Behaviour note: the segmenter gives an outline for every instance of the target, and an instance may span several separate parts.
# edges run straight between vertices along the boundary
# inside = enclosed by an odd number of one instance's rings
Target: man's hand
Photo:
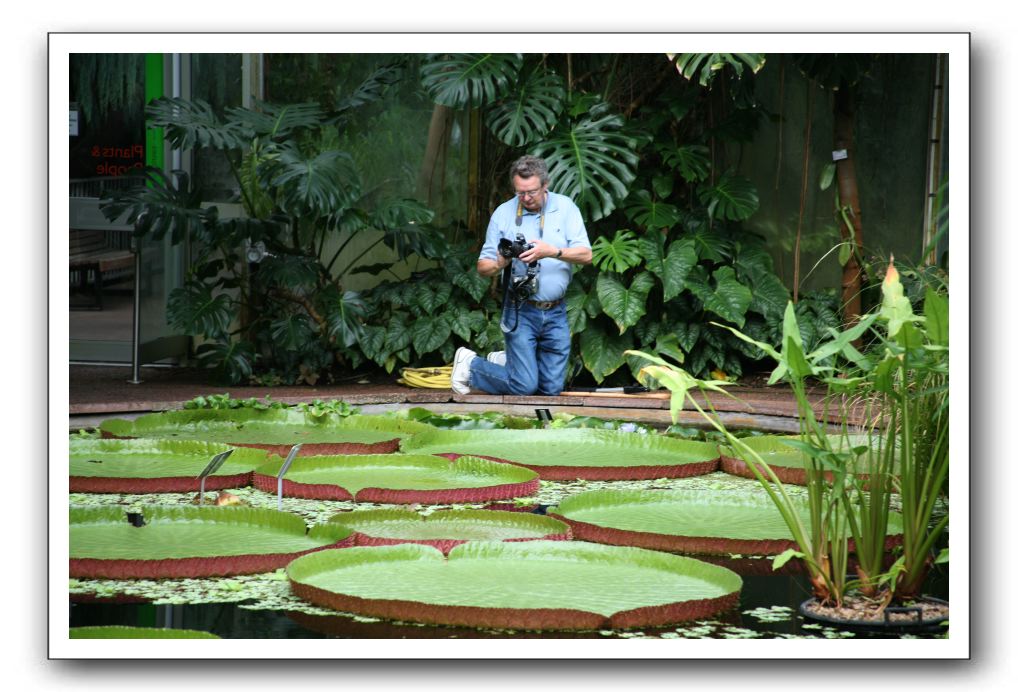
[[[535,239],[532,243],[533,247],[519,255],[519,259],[526,263],[534,262],[544,258],[554,257],[559,253],[559,248],[551,245],[539,239]]]

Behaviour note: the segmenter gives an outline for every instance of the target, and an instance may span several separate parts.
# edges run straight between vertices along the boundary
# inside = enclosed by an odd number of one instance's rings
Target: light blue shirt
[[[579,209],[569,197],[548,191],[545,204],[543,233],[540,224],[541,212],[534,212],[523,209],[521,226],[516,226],[516,214],[520,202],[516,196],[501,204],[493,213],[486,232],[485,242],[479,255],[480,259],[498,260],[498,242],[502,238],[515,240],[516,233],[522,233],[528,242],[539,239],[557,248],[591,247]],[[554,258],[539,259],[538,276],[538,290],[532,299],[538,301],[551,301],[563,298],[571,278],[573,268],[571,264]],[[513,274],[520,277],[526,274],[527,264],[517,259],[513,259]]]

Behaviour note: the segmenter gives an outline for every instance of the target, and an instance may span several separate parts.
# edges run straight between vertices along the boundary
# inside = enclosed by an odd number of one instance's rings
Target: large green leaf
[[[668,473],[667,468],[686,465],[699,466],[718,460],[718,450],[715,444],[659,436],[595,429],[532,429],[528,430],[438,430],[420,433],[401,441],[401,450],[407,453],[428,454],[451,453],[481,455],[505,460],[540,471],[548,467],[565,466],[574,468],[577,472],[645,467],[659,467],[661,473]]]
[[[232,448],[224,444],[193,440],[111,439],[71,439],[69,444],[70,476],[94,478],[153,478],[198,476],[214,456]],[[267,452],[258,449],[237,448],[211,476],[227,476],[248,472],[265,463]]]
[[[342,118],[345,113],[366,104],[380,100],[389,86],[398,83],[402,77],[403,69],[401,65],[394,63],[380,66],[373,72],[359,85],[347,95],[338,98],[335,109],[330,115],[330,123]]]
[[[691,81],[696,80],[702,86],[708,86],[712,81],[715,75],[726,66],[731,66],[737,77],[741,77],[744,69],[748,68],[753,73],[758,72],[763,66],[766,60],[764,54],[726,53],[712,53],[676,54],[668,53],[669,59],[674,59],[676,68],[682,76]]]
[[[924,312],[927,335],[934,344],[944,346],[948,344],[949,338],[949,309],[947,299],[932,289],[928,287],[925,294],[924,305]]]
[[[188,629],[122,626],[86,626],[69,628],[69,639],[222,639],[217,635],[203,631]]]
[[[647,190],[637,190],[626,198],[625,214],[631,221],[640,226],[650,229],[670,228],[676,225],[680,219],[676,206],[653,199]]]
[[[296,593],[322,606],[321,592],[332,592],[361,614],[396,618],[392,602],[402,603],[398,617],[440,624],[515,627],[534,629],[605,628],[664,624],[685,617],[707,617],[727,599],[736,599],[743,581],[732,571],[694,559],[647,550],[561,541],[532,541],[524,542],[472,542],[454,548],[446,558],[435,548],[412,544],[325,551],[293,561],[286,570]],[[426,604],[426,609],[413,607],[415,603]],[[679,616],[677,604],[686,604]]]
[[[725,492],[706,493],[690,490],[596,490],[569,496],[551,511],[570,520],[596,526],[650,534],[725,539],[791,541],[792,535],[773,502],[766,495]],[[808,505],[802,500],[796,507],[808,524]],[[718,541],[718,552],[732,552],[725,549],[724,541]]]
[[[71,559],[134,560],[158,560],[246,555],[261,555],[299,552],[322,547],[347,538],[352,532],[341,525],[320,524],[309,531],[303,519],[295,515],[274,510],[243,507],[222,508],[174,506],[144,506],[140,509],[146,523],[139,528],[128,522],[123,507],[70,509],[69,550]]]
[[[735,221],[745,220],[754,214],[759,207],[759,198],[756,188],[750,180],[727,171],[714,185],[703,183],[698,190],[698,195],[701,202],[707,205],[709,215],[713,218]]]
[[[319,297],[326,315],[328,330],[329,335],[336,338],[344,347],[349,348],[360,339],[362,326],[362,319],[366,313],[366,306],[359,293],[352,291],[346,291],[341,294],[333,285],[328,291],[323,291]]]
[[[550,517],[523,512],[465,509],[436,511],[426,516],[409,509],[380,509],[343,512],[333,516],[329,521],[343,525],[352,531],[374,538],[407,541],[442,540],[530,540],[546,538],[556,534],[568,534],[568,525]]]
[[[630,327],[636,324],[646,312],[646,302],[650,291],[653,287],[655,282],[650,272],[642,272],[634,277],[628,288],[621,283],[614,275],[607,273],[599,274],[597,281],[597,293],[603,309],[606,314],[614,320],[619,329],[620,334]]]
[[[315,328],[304,315],[296,314],[290,314],[273,321],[268,325],[274,344],[285,350],[297,351],[306,346],[316,335]]]
[[[414,348],[418,355],[422,356],[436,350],[449,340],[451,333],[451,328],[447,316],[443,314],[431,316],[423,316],[415,320],[410,328],[411,337]]]
[[[621,115],[609,113],[604,107],[594,107],[588,115],[564,128],[554,130],[551,138],[532,147],[534,155],[543,157],[548,165],[551,185],[556,192],[569,196],[577,202],[588,221],[596,221],[610,214],[619,202],[629,194],[629,186],[635,178],[639,157],[635,150],[638,138],[623,132],[624,120]]]
[[[338,486],[356,497],[365,489],[389,491],[437,491],[483,489],[526,484],[537,479],[537,473],[518,466],[465,455],[453,461],[441,457],[424,454],[380,454],[376,455],[339,455],[296,457],[283,479],[304,486]],[[275,480],[284,462],[281,457],[273,456],[267,463],[255,470],[256,477],[261,476]],[[289,492],[293,496],[315,497],[314,489],[296,488]],[[462,502],[476,501],[464,494]],[[482,500],[481,492],[472,495]]]
[[[274,140],[281,140],[292,135],[297,129],[318,129],[323,125],[324,113],[319,104],[313,102],[294,104],[277,105],[261,102],[257,102],[256,109],[234,108],[226,109],[230,122],[240,124],[245,129]]]
[[[690,279],[687,283],[690,289],[703,303],[703,308],[721,316],[726,320],[740,327],[745,323],[746,312],[753,297],[752,292],[735,278],[735,270],[730,267],[720,267],[713,273],[713,286],[704,283],[702,273],[690,272]],[[696,280],[692,280],[695,274]]]
[[[620,273],[638,265],[641,261],[640,248],[640,242],[630,230],[620,230],[615,233],[614,238],[609,241],[606,236],[599,237],[592,245],[593,263],[598,269]]]
[[[455,310],[449,318],[449,324],[452,331],[464,341],[469,342],[472,333],[476,333],[481,331],[487,326],[487,320],[484,314],[478,310],[469,311],[463,310]]]
[[[209,104],[201,99],[187,100],[175,97],[154,99],[145,109],[149,127],[163,128],[165,136],[174,148],[187,149],[202,147],[224,150],[246,148],[255,134],[249,125],[239,121],[221,122]]]
[[[310,215],[324,217],[336,215],[351,205],[360,197],[361,191],[360,175],[351,157],[344,152],[333,150],[310,156],[306,155],[292,142],[275,148],[276,155],[263,161],[258,168],[259,184],[265,188],[274,190],[279,207],[290,215],[300,217]]]
[[[599,383],[616,370],[624,363],[624,351],[633,347],[632,336],[631,332],[616,335],[605,332],[597,322],[589,322],[586,329],[580,334],[580,352],[585,367]]]
[[[742,444],[754,452],[768,465],[776,468],[795,469],[805,469],[811,458],[798,445],[801,441],[800,436],[764,435],[741,439]],[[882,450],[884,443],[879,435],[870,436],[866,434],[850,434],[846,435],[832,435],[826,438],[834,452],[845,452],[856,451],[860,453],[848,455],[847,467],[854,475],[865,476],[870,474],[872,468],[884,463],[878,457]],[[747,452],[723,445],[720,449],[722,454],[728,457],[744,460],[749,456]],[[895,453],[893,464],[896,468],[899,461]],[[794,477],[785,482],[797,483]]]
[[[522,65],[522,54],[508,54],[475,53],[471,54],[429,55],[421,68],[421,84],[435,102],[455,109],[474,108],[495,102],[516,80]]]
[[[172,175],[152,167],[146,167],[139,176],[144,178],[144,184],[113,192],[100,200],[100,210],[108,221],[115,221],[123,218],[123,222],[134,226],[136,235],[150,236],[155,240],[161,240],[168,232],[174,245],[181,243],[186,238],[209,241],[209,231],[216,223],[218,212],[215,207],[201,208],[202,201],[198,190],[188,190],[188,176],[182,171],[174,171]]]
[[[703,181],[708,177],[710,170],[709,150],[704,145],[683,145],[667,150],[664,155],[665,162],[673,168],[678,168],[680,174],[685,181],[692,183]]]
[[[666,302],[679,295],[685,288],[686,278],[698,260],[695,241],[685,238],[673,241],[665,253],[666,236],[662,233],[649,233],[641,239],[642,254],[645,258],[647,269],[660,278],[663,284],[663,297]]]
[[[452,291],[452,287],[450,283],[421,282],[414,286],[413,295],[411,299],[411,306],[419,308],[428,315],[432,315],[437,309],[446,305],[451,297]]]
[[[282,444],[344,442],[371,443],[391,440],[418,432],[432,430],[430,426],[384,416],[339,416],[331,414],[319,416],[293,409],[260,410],[244,408],[226,410],[204,409],[162,412],[143,415],[133,421],[121,419],[107,419],[101,423],[100,429],[107,434],[118,437],[156,438],[170,440],[198,440],[231,444]]]
[[[171,327],[181,333],[192,335],[204,335],[216,338],[225,336],[235,315],[234,301],[225,293],[213,294],[213,286],[196,280],[190,280],[182,286],[171,291],[167,301],[167,318]]]
[[[498,139],[510,146],[519,147],[531,143],[544,136],[553,128],[564,106],[566,93],[562,78],[552,72],[539,67],[516,83],[513,92],[490,108],[487,115],[487,125]]]

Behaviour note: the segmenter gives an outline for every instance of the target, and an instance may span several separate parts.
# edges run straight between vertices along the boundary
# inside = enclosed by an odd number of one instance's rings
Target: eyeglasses
[[[526,199],[532,199],[539,195],[544,189],[543,185],[542,187],[534,190],[520,191],[515,191],[516,196]]]

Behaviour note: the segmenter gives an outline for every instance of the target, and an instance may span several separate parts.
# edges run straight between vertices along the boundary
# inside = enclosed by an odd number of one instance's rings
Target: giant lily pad
[[[415,433],[435,429],[425,424],[383,416],[340,416],[333,414],[316,415],[293,409],[241,409],[204,409],[172,411],[144,415],[134,420],[113,419],[102,422],[100,429],[103,437],[196,440],[263,449],[284,456],[294,444],[302,443],[301,455],[390,453],[397,450],[400,439]]]
[[[531,430],[451,431],[441,430],[421,433],[403,441],[400,448],[405,452],[449,455],[473,455],[520,465],[537,471],[544,480],[629,480],[700,475],[716,471],[718,462],[718,450],[715,444],[675,439],[662,436],[593,429],[536,429]]]
[[[325,551],[297,559],[286,568],[294,593],[317,605],[368,616],[444,625],[542,630],[627,628],[657,626],[710,616],[737,604],[742,581],[734,572],[695,559],[635,548],[623,548],[568,541],[536,541],[519,543],[471,542],[452,548],[447,558],[437,549],[415,544]]]
[[[199,475],[215,455],[231,449],[228,445],[190,440],[112,439],[71,439],[70,444],[70,492],[143,493],[192,492],[200,489]],[[266,451],[253,449],[235,449],[217,470],[206,478],[204,486],[207,491],[250,485],[252,469],[265,463],[267,459]]]
[[[807,481],[805,465],[808,457],[801,451],[786,442],[796,442],[802,439],[797,436],[764,435],[740,440],[748,447],[760,455],[781,482],[800,485],[805,485]],[[741,452],[730,446],[720,446],[720,469],[728,473],[748,478],[756,478]],[[866,446],[876,450],[880,442],[880,438],[861,434],[854,434],[835,438],[835,451],[848,451],[850,447]],[[868,454],[863,454],[855,459],[848,468],[858,479],[867,479],[869,475]],[[828,470],[824,476],[829,480],[833,479],[833,474]]]
[[[121,626],[85,626],[69,628],[69,639],[221,639],[218,635],[204,631],[185,629]]]
[[[482,502],[526,496],[536,493],[538,486],[537,474],[516,466],[473,457],[465,457],[454,460],[429,455],[381,455],[324,456],[299,458],[294,460],[283,479],[283,494],[292,497],[386,503],[429,503]],[[277,492],[277,477],[283,463],[282,458],[274,457],[265,465],[254,471],[253,486],[268,492]]]
[[[767,496],[675,490],[625,491],[623,490],[588,491],[566,498],[549,514],[568,523],[577,539],[615,545],[625,545],[674,552],[723,555],[730,554],[775,555],[797,546],[790,531],[771,499]],[[888,519],[889,533],[901,534],[901,515],[892,512]],[[810,525],[807,503],[803,500],[797,509],[806,526]]]
[[[144,525],[134,526],[120,507],[70,508],[70,576],[82,578],[174,578],[220,576],[272,571],[284,566],[295,557],[324,548],[344,547],[355,543],[350,531],[339,524],[324,524],[308,530],[299,516],[273,510],[246,508],[174,507],[150,506],[143,508]]]
[[[336,515],[329,520],[344,526],[355,532],[357,545],[394,545],[404,543],[416,543],[433,546],[447,553],[455,546],[470,541],[497,541],[568,540],[570,536],[569,528],[564,522],[545,516],[528,513],[492,510],[440,510],[424,516],[408,509],[384,509],[344,512]]]

